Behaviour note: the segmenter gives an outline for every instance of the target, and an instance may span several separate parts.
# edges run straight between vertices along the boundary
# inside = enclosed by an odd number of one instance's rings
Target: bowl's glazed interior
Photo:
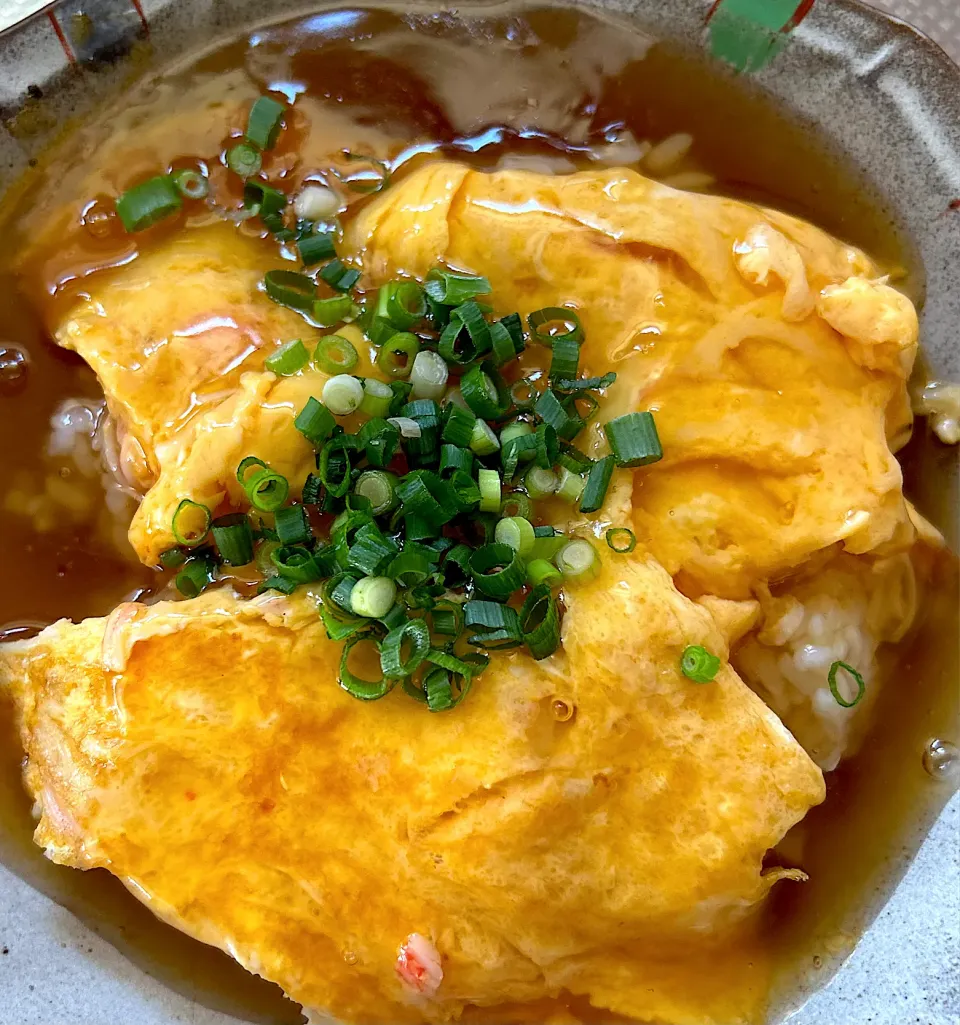
[[[559,49],[575,40],[591,9],[602,9],[609,41],[626,27],[629,40],[600,74],[620,97],[616,114],[639,138],[660,138],[679,128],[696,136],[698,156],[730,193],[775,201],[904,270],[903,286],[921,306],[924,353],[917,380],[960,376],[955,328],[960,312],[960,144],[960,72],[935,45],[851,1],[815,6],[771,55],[738,70],[710,37],[707,3],[640,0],[633,3],[584,4],[575,10],[523,13]],[[795,838],[812,881],[801,889],[779,891],[768,913],[778,920],[779,968],[770,1019],[777,1020],[836,969],[887,898],[949,796],[949,786],[933,781],[922,767],[923,749],[934,736],[957,744],[957,580],[955,560],[945,558],[925,625],[899,668],[900,686],[886,688],[877,713],[878,726],[859,756],[830,776],[827,803],[808,817]],[[198,3],[58,5],[57,18],[66,42],[54,38],[42,18],[0,40],[11,73],[0,87],[5,117],[0,143],[6,213],[43,184],[48,148],[59,137],[59,157],[88,150],[109,131],[117,104],[149,93],[158,77],[233,38],[245,40],[254,23],[295,14],[282,3]],[[5,743],[0,783],[0,861],[88,921],[146,969],[202,1003],[252,1021],[298,1021],[298,1012],[275,988],[249,976],[225,956],[161,925],[111,878],[99,872],[80,875],[52,867],[30,843],[30,807],[19,786],[17,746]],[[944,447],[921,420],[903,457],[908,495],[958,550],[957,452]],[[439,19],[429,5],[403,7],[433,31],[481,21],[499,31],[516,10],[507,4],[479,4]],[[349,20],[314,7],[309,29],[320,39],[349,31]],[[483,95],[484,82],[466,80],[460,87]]]

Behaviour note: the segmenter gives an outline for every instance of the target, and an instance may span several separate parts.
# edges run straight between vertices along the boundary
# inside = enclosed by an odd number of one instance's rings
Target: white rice
[[[922,393],[914,400],[914,413],[928,416],[932,430],[944,444],[960,444],[960,384],[941,382],[930,382],[923,388]]]
[[[72,398],[62,402],[51,417],[49,437],[37,468],[17,474],[0,500],[7,511],[29,518],[39,533],[52,533],[68,526],[91,526],[98,542],[132,556],[127,536],[127,530],[140,494],[125,477],[114,425],[102,401]]]
[[[865,729],[881,683],[876,654],[881,643],[900,639],[915,616],[916,598],[912,567],[906,555],[876,562],[843,555],[810,580],[804,581],[780,596],[762,601],[764,616],[758,633],[745,641],[734,656],[734,664],[747,683],[760,694],[824,771],[834,770],[842,758],[854,753]],[[854,666],[867,684],[863,699],[853,708],[844,708],[834,698],[828,684],[828,670],[836,660]],[[836,683],[846,701],[856,696],[856,684],[840,671]]]

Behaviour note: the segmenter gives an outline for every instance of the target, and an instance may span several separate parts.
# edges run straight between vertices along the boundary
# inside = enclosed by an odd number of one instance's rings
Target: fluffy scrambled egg
[[[312,594],[241,601],[220,590],[187,602],[121,606],[106,620],[54,624],[33,641],[0,647],[0,670],[14,687],[28,759],[26,782],[43,810],[35,838],[56,862],[81,868],[108,867],[168,922],[223,948],[307,1006],[345,1021],[449,1021],[466,1006],[528,1001],[565,991],[590,996],[601,1006],[644,1020],[738,1020],[742,1009],[721,980],[736,923],[788,870],[760,868],[765,851],[825,795],[820,772],[777,719],[726,663],[730,628],[747,622],[754,609],[729,609],[722,629],[709,610],[678,593],[664,570],[649,558],[608,563],[597,581],[568,594],[562,650],[544,662],[500,654],[455,714],[433,716],[397,690],[371,708],[335,686],[340,645],[327,640]],[[429,938],[441,955],[442,982],[420,993],[396,973],[398,947],[411,934]],[[689,644],[701,643],[725,658],[715,684],[697,687],[679,673],[679,654]]]
[[[918,322],[910,300],[875,280],[879,272],[864,255],[799,219],[746,203],[671,189],[627,170],[594,171],[559,177],[517,171],[483,174],[449,162],[428,166],[390,190],[354,223],[348,237],[374,284],[401,273],[423,275],[439,262],[490,278],[497,310],[529,312],[561,302],[579,312],[586,335],[581,364],[588,374],[619,373],[604,406],[605,417],[643,408],[654,411],[665,459],[635,476],[633,518],[638,537],[686,590],[746,598],[757,582],[784,574],[821,549],[840,541],[851,552],[866,552],[909,531],[899,468],[888,445],[912,419],[904,387],[917,348]]]

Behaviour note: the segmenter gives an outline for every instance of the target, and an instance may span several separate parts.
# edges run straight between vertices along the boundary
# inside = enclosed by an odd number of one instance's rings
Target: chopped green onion
[[[356,319],[360,312],[360,309],[349,296],[342,295],[314,300],[308,308],[314,321],[321,327],[330,327],[342,322],[350,322]]]
[[[278,541],[266,540],[257,544],[255,556],[255,566],[258,572],[264,577],[268,576],[275,572],[275,566],[272,559],[272,553],[281,547]]]
[[[363,449],[367,459],[375,467],[382,468],[389,464],[399,450],[401,432],[395,424],[378,417],[374,417],[365,423],[358,434],[359,445]]]
[[[336,425],[333,415],[324,405],[312,396],[293,422],[296,429],[308,439],[318,449],[332,433]]]
[[[381,286],[378,293],[374,316],[387,322],[396,331],[404,331],[422,319],[426,313],[426,304],[423,291],[418,283],[411,281],[394,281]]]
[[[308,520],[305,507],[301,505],[294,505],[276,510],[274,521],[274,527],[279,541],[282,545],[289,546],[300,544],[306,544],[314,539]]]
[[[621,554],[628,554],[635,550],[637,542],[634,532],[628,528],[619,527],[607,529],[605,536],[607,545],[614,551]]]
[[[283,117],[287,109],[285,105],[268,96],[260,96],[253,104],[249,113],[246,133],[246,138],[255,146],[262,150],[271,150],[276,143]]]
[[[321,578],[322,573],[313,556],[306,548],[294,546],[279,546],[271,550],[270,559],[281,577],[291,580],[297,583],[305,583],[315,581]]]
[[[302,502],[306,505],[316,505],[320,504],[322,497],[322,482],[317,474],[310,472],[305,480],[302,490]]]
[[[550,424],[542,423],[537,426],[536,433],[536,447],[535,458],[538,466],[545,469],[549,469],[558,461],[559,447],[557,432]]]
[[[240,512],[219,517],[213,521],[211,526],[213,538],[222,560],[229,565],[245,566],[253,560],[253,534],[248,517]]]
[[[625,414],[606,423],[603,428],[618,466],[625,467],[643,466],[661,460],[663,455],[653,415],[645,411]]]
[[[380,576],[385,572],[388,566],[398,553],[398,544],[394,539],[384,535],[376,524],[371,522],[366,524],[357,531],[347,554],[347,567],[368,576]]]
[[[480,511],[493,513],[499,512],[501,501],[501,483],[499,474],[495,470],[481,469],[478,472],[478,481],[480,492]]]
[[[482,457],[491,454],[500,448],[500,443],[495,433],[483,419],[476,419],[471,434],[469,447],[475,454]]]
[[[831,666],[828,673],[828,685],[834,699],[842,708],[851,708],[858,704],[865,694],[866,684],[862,675],[853,667],[842,661],[834,661]],[[858,690],[852,701],[848,701],[841,695],[837,681],[837,674],[840,669],[844,670],[855,680]]]
[[[385,342],[381,345],[377,358],[377,366],[387,375],[394,378],[408,377],[411,372],[415,358],[420,348],[419,340],[414,334],[406,332],[395,333]]]
[[[351,435],[337,435],[327,442],[321,451],[318,466],[318,472],[324,487],[331,496],[341,498],[347,494],[351,481],[351,465],[349,453],[354,447],[355,441]]]
[[[575,413],[568,412],[551,389],[547,389],[538,399],[534,408],[536,414],[540,419],[554,428],[560,438],[568,441],[572,440],[583,427],[585,422]]]
[[[525,350],[525,341],[521,317],[517,312],[503,316],[498,323],[504,327],[512,338],[515,352],[518,355]]]
[[[380,655],[381,645],[370,631],[350,637],[345,643],[340,662],[339,683],[341,687],[354,697],[363,700],[376,700],[385,696],[395,686],[395,680],[384,676],[374,681],[365,680],[357,676],[349,669],[348,660],[351,652],[358,643],[368,643],[373,645]]]
[[[411,619],[398,628],[390,632],[384,639],[381,646],[381,666],[384,676],[390,678],[400,678],[410,676],[424,660],[430,648],[429,630],[426,623],[421,619]],[[404,657],[404,649],[407,644],[411,645],[409,653]]]
[[[566,442],[561,442],[559,446],[558,461],[560,466],[576,474],[582,474],[592,467],[594,460],[587,456],[574,446]]]
[[[197,597],[216,577],[216,566],[212,559],[200,556],[189,560],[175,578],[175,585],[182,595],[187,598]]]
[[[354,614],[368,618],[378,619],[387,614],[393,606],[396,597],[397,587],[393,580],[383,576],[369,576],[361,579],[354,587],[351,593],[351,607]]]
[[[537,441],[534,434],[516,436],[502,446],[502,460],[503,476],[505,480],[511,480],[516,472],[518,464],[521,459],[527,460],[535,458],[537,450]]]
[[[439,472],[442,477],[449,471],[459,471],[469,475],[473,472],[474,456],[470,450],[450,444],[443,444],[441,448]]]
[[[506,327],[500,322],[489,324],[489,333],[491,357],[496,366],[501,367],[516,358],[517,354],[512,337]]]
[[[307,235],[298,241],[297,248],[303,266],[313,266],[326,260],[336,257],[335,238],[332,232],[318,232],[314,234]]]
[[[313,358],[314,362],[322,372],[332,375],[348,373],[356,367],[359,360],[359,355],[354,345],[347,339],[339,335],[334,334],[322,338],[316,347]]]
[[[496,526],[495,539],[497,543],[509,545],[513,549],[522,557],[526,558],[533,549],[535,538],[533,526],[528,520],[521,516],[510,516],[500,520]]]
[[[191,548],[199,545],[205,538],[210,528],[212,519],[210,511],[207,507],[190,499],[184,498],[178,505],[172,518],[171,529],[178,544]]]
[[[384,344],[397,333],[410,333],[408,332],[400,332],[390,321],[383,317],[371,316],[366,308],[364,314],[365,332],[370,341],[378,347]]]
[[[336,416],[345,416],[354,413],[360,406],[363,400],[364,394],[363,386],[360,380],[347,374],[340,374],[328,379],[324,384],[322,392],[323,404]]]
[[[166,569],[172,569],[177,568],[182,565],[186,560],[188,554],[180,548],[172,548],[163,552],[159,557],[159,561],[161,566]]]
[[[552,527],[534,527],[535,541],[530,556],[531,560],[553,560],[561,549],[568,543],[568,538],[560,532],[555,532]]]
[[[138,232],[179,211],[182,205],[181,195],[171,177],[163,175],[149,179],[129,189],[118,198],[115,205],[117,214],[126,231],[130,233]]]
[[[560,379],[576,378],[579,363],[580,349],[579,342],[568,336],[554,339],[549,374],[550,381],[555,384]]]
[[[332,288],[337,291],[346,292],[353,288],[361,276],[360,271],[346,267],[338,258],[323,266],[319,273],[319,277],[323,280]]]
[[[551,348],[558,340],[570,340],[578,343],[583,341],[584,334],[579,318],[573,310],[565,308],[549,307],[531,313],[528,317],[528,324],[535,340]]]
[[[314,283],[308,276],[293,271],[283,270],[271,270],[265,274],[264,285],[267,295],[278,304],[302,311],[309,311],[313,309],[316,291]]]
[[[614,372],[609,372],[600,377],[581,378],[575,379],[561,378],[555,382],[555,387],[562,391],[569,392],[592,390],[603,390],[615,383],[618,375]]]
[[[297,585],[296,581],[277,575],[273,575],[264,579],[259,586],[257,590],[258,595],[263,593],[268,590],[276,590],[287,595],[292,594]]]
[[[480,489],[470,473],[462,470],[454,470],[448,481],[453,489],[460,513],[471,512],[480,500]]]
[[[524,484],[531,499],[536,500],[542,500],[554,494],[557,490],[559,482],[556,472],[534,465],[528,469],[524,479]]]
[[[447,554],[442,565],[443,582],[447,588],[452,589],[463,587],[469,579],[470,575],[469,562],[472,552],[469,546],[461,543],[454,546]]]
[[[523,639],[535,660],[540,660],[554,654],[560,642],[560,624],[557,603],[547,584],[536,585],[525,600],[519,615]]]
[[[437,604],[428,614],[432,632],[443,636],[458,637],[463,630],[463,608],[458,602],[444,601]]]
[[[525,576],[525,567],[517,551],[508,544],[498,542],[484,545],[474,551],[470,559],[470,571],[475,586],[481,593],[503,600],[524,584]]]
[[[276,235],[282,235],[286,237],[289,233],[284,224],[283,214],[287,204],[287,198],[284,193],[258,181],[246,181],[244,187],[244,206],[253,213],[259,213],[261,219],[267,228]]]
[[[389,385],[374,378],[366,378],[363,383],[364,397],[360,407],[360,412],[372,418],[385,418],[389,415],[393,392]]]
[[[241,482],[250,504],[255,508],[264,512],[273,512],[280,508],[286,501],[289,494],[289,483],[285,477],[269,468],[265,467],[245,477]]]
[[[427,295],[437,303],[450,306],[457,306],[479,295],[489,294],[491,290],[489,281],[484,277],[459,274],[438,268],[429,272],[425,288]]]
[[[681,672],[694,682],[702,684],[712,682],[715,678],[721,664],[720,658],[714,655],[700,645],[687,646],[683,653],[680,664]]]
[[[397,494],[404,508],[404,516],[415,516],[423,519],[434,528],[438,528],[452,519],[460,511],[456,500],[456,496],[450,484],[431,471],[418,470],[407,474],[402,478],[397,488]]]
[[[373,515],[378,516],[391,510],[397,503],[395,491],[398,478],[393,474],[378,470],[369,470],[361,474],[356,483],[354,489],[355,493],[370,500]]]
[[[519,617],[516,610],[509,606],[494,601],[472,600],[464,604],[464,618],[466,627],[482,631],[470,637],[469,644],[495,650],[504,650],[522,644],[522,632]]]
[[[176,189],[185,199],[198,200],[206,197],[209,192],[209,181],[201,172],[191,169],[181,169],[172,173],[171,178]]]
[[[231,147],[226,154],[226,164],[228,168],[242,178],[248,178],[259,173],[262,166],[262,160],[260,152],[255,146],[244,142]]]
[[[416,439],[421,437],[423,432],[419,423],[411,417],[403,416],[394,416],[389,418],[387,422],[396,427],[404,439]]]
[[[582,476],[562,467],[559,477],[555,494],[559,499],[570,504],[578,502],[583,494],[586,486],[586,481]]]
[[[391,561],[386,570],[387,575],[402,587],[411,588],[423,583],[429,578],[431,571],[430,562],[420,553],[412,550],[415,543],[408,543],[404,549]]]
[[[290,376],[299,372],[309,362],[309,357],[303,342],[299,339],[294,339],[284,344],[264,360],[265,369],[281,376]]]
[[[370,623],[361,617],[351,617],[347,619],[340,619],[325,606],[321,606],[319,612],[329,639],[339,642],[369,631]]]
[[[471,367],[461,378],[460,387],[464,400],[477,417],[486,420],[494,420],[504,415],[509,407],[509,395],[501,377],[491,363],[487,362],[483,364]]]
[[[460,448],[465,448],[470,445],[477,419],[474,413],[468,409],[452,403],[445,408],[445,420],[441,435],[442,440]]]
[[[539,393],[532,378],[526,378],[513,383],[510,387],[509,392],[511,400],[518,410],[524,411],[533,409]]]
[[[380,623],[386,628],[388,632],[399,627],[405,622],[408,617],[407,609],[402,605],[397,602],[384,616],[380,617]]]
[[[414,399],[406,404],[401,411],[403,417],[413,419],[420,428],[419,436],[413,435],[407,442],[405,447],[408,459],[416,466],[435,466],[439,442],[441,410],[434,399]]]
[[[459,695],[455,697],[450,675],[445,669],[437,667],[433,669],[423,677],[423,690],[428,708],[432,712],[448,710],[456,706],[465,694],[470,685],[470,677],[463,678]]]
[[[505,449],[509,442],[521,437],[530,436],[534,434],[534,429],[532,425],[524,421],[516,420],[506,425],[500,432],[500,440],[501,446]],[[528,461],[533,458],[533,449],[521,452],[520,461]]]
[[[603,505],[613,472],[614,466],[614,456],[610,455],[598,460],[590,470],[579,505],[580,511],[586,513],[597,511]]]
[[[412,387],[411,395],[415,399],[427,398],[432,399],[440,399],[445,392],[449,373],[446,363],[440,355],[432,351],[424,350],[416,354],[413,362],[410,380]]]
[[[490,326],[485,319],[477,303],[469,301],[453,310],[448,323],[441,334],[438,344],[438,352],[446,361],[462,366],[467,366],[479,355],[487,352],[491,345]]]
[[[534,559],[526,564],[527,583],[533,588],[543,584],[554,586],[560,583],[563,578],[561,573],[552,563],[545,559]]]
[[[585,583],[595,578],[600,572],[600,558],[592,543],[584,539],[575,539],[567,543],[560,549],[555,557],[555,563],[565,579],[572,582]]]
[[[269,469],[268,465],[262,460],[255,456],[247,456],[239,463],[236,473],[236,477],[239,483],[245,487],[247,482],[252,475],[247,472],[252,468],[256,468],[262,470]]]
[[[321,593],[322,600],[329,608],[332,613],[342,620],[349,620],[353,615],[351,605],[351,599],[352,591],[358,581],[357,577],[349,573],[342,573],[325,581]]]
[[[499,511],[501,516],[506,518],[519,516],[529,519],[533,511],[533,506],[529,496],[521,491],[514,491],[505,495],[502,499]]]

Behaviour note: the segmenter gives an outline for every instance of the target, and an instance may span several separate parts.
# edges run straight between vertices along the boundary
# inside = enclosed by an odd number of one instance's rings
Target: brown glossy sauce
[[[488,168],[509,153],[589,164],[587,150],[628,128],[639,141],[688,130],[695,136],[694,161],[717,176],[719,191],[778,203],[867,249],[882,262],[907,268],[907,290],[922,297],[920,271],[856,172],[841,168],[817,141],[717,69],[616,26],[571,11],[537,10],[474,21],[370,11],[327,12],[299,23],[260,30],[174,72],[175,89],[130,94],[140,113],[164,116],[174,107],[190,111],[189,95],[230,73],[245,75],[251,92],[282,86],[355,123],[367,138],[380,137],[404,173],[422,160],[413,144]],[[805,887],[779,885],[767,911],[767,941],[779,950],[785,986],[820,954],[827,960],[840,921],[899,854],[904,808],[928,801],[933,784],[921,769],[922,746],[931,735],[944,735],[956,718],[955,668],[941,658],[956,621],[956,579],[951,565],[940,566],[930,614],[900,670],[901,686],[887,687],[864,751],[830,776],[828,801],[805,819],[802,863],[813,878]],[[100,209],[90,204],[109,191],[109,173],[69,213],[54,243],[29,261],[0,268],[0,349],[0,412],[2,482],[42,464],[52,413],[64,399],[100,397],[95,378],[79,359],[53,345],[47,332],[70,301],[83,292],[85,274],[133,255],[137,246],[107,223],[91,226]],[[106,872],[79,873],[52,866],[30,842],[29,802],[21,787],[9,708],[0,692],[0,861],[75,912],[147,971],[191,998],[250,1021],[295,1022],[300,1016],[274,987],[247,974],[226,956],[160,923]],[[159,578],[81,523],[37,533],[28,519],[7,510],[0,493],[0,521],[6,585],[0,590],[0,626],[16,636],[59,618],[103,615],[129,593],[158,586]],[[44,216],[76,188],[78,173],[68,154],[89,153],[123,127],[122,111],[89,124],[20,190],[18,204],[1,212],[6,252],[16,254]],[[311,177],[311,167],[295,167],[296,121],[266,170],[277,183]],[[169,152],[174,164],[200,156],[214,167],[213,184],[225,197],[233,186],[215,165],[224,138],[204,139],[205,152]],[[183,217],[137,237],[144,247],[185,226]],[[129,182],[151,169],[147,154],[123,168]],[[203,219],[186,213],[186,227]]]

